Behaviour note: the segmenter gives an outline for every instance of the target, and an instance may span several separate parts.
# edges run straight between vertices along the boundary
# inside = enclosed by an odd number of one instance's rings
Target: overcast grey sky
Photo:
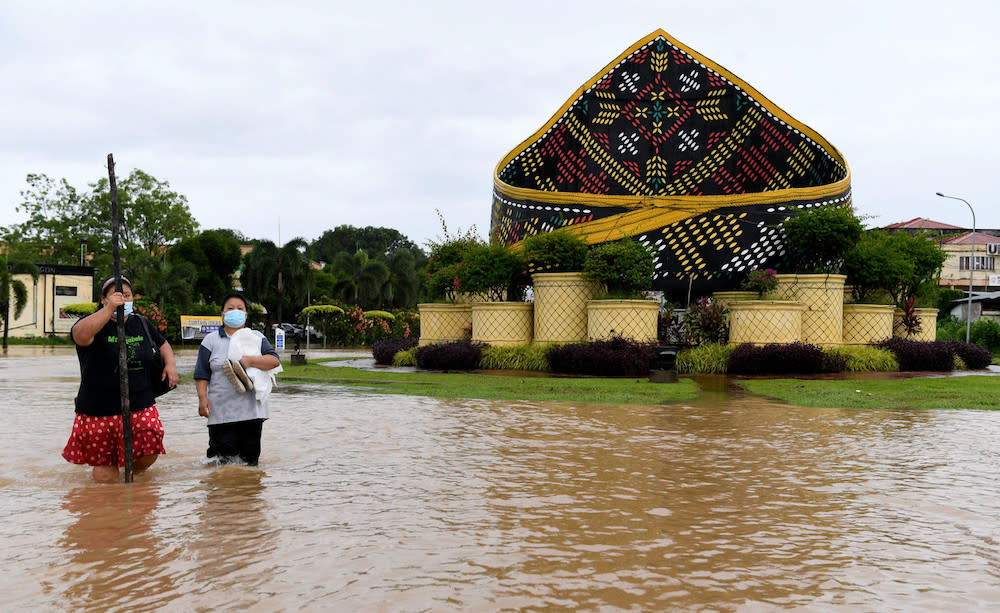
[[[251,237],[285,242],[298,235],[310,241],[337,224],[392,226],[420,245],[441,234],[434,208],[441,209],[451,231],[475,224],[484,237],[488,231],[493,169],[503,156],[542,125],[578,87],[638,39],[659,28],[730,70],[841,149],[852,169],[855,207],[878,226],[919,216],[968,227],[972,216],[962,203],[933,196],[937,190],[967,199],[974,206],[979,227],[1000,228],[997,202],[998,144],[1000,3],[990,0],[839,0],[835,2],[703,0],[508,1],[236,2],[33,2],[0,4],[0,226],[24,220],[16,210],[27,172],[65,178],[81,190],[106,174],[105,155],[114,153],[120,178],[139,167],[188,197],[190,209],[203,228],[232,227]]]

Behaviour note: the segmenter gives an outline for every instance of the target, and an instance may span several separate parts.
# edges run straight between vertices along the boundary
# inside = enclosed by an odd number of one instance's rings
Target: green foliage
[[[466,255],[466,259],[456,270],[459,285],[462,291],[482,297],[485,301],[496,302],[505,300],[512,301],[522,301],[529,281],[526,270],[526,263],[522,255],[503,245],[494,244],[477,246],[471,249]]]
[[[756,269],[749,272],[746,280],[740,287],[744,290],[757,292],[760,297],[766,293],[775,290],[778,284],[776,273],[774,269],[769,268],[767,269]]]
[[[971,328],[970,341],[986,348],[995,354],[1000,353],[1000,323],[993,320],[982,319],[972,323]]]
[[[632,239],[625,239],[619,241],[598,245],[590,249],[586,257],[583,268],[584,276],[605,286],[609,295],[617,297],[630,297],[636,295],[639,291],[649,289],[652,285],[655,257],[651,249]]]
[[[440,211],[436,211],[441,221],[443,237],[427,242],[430,249],[427,265],[423,299],[430,302],[439,301],[454,302],[461,291],[459,276],[459,268],[472,252],[486,244],[477,234],[474,226],[464,232],[460,231],[454,234],[449,232]]]
[[[938,317],[939,321],[943,319],[951,316],[950,312],[955,306],[955,301],[966,297],[966,292],[957,289],[938,287],[936,308],[938,309]]]
[[[550,232],[544,232],[525,238],[522,243],[523,253],[528,265],[528,269],[531,273],[540,272],[577,272],[582,270],[588,251],[588,245],[583,239],[564,229]]]
[[[860,221],[847,206],[838,207],[826,206],[805,211],[787,219],[782,223],[790,257],[794,267],[794,272],[805,273],[841,273],[846,253],[861,239],[864,231]]]
[[[729,357],[733,349],[732,345],[715,342],[708,342],[692,348],[683,349],[676,355],[676,368],[678,373],[685,374],[699,373],[710,374],[723,374],[727,372]]]
[[[94,313],[98,307],[98,303],[94,302],[82,302],[80,303],[74,303],[63,306],[62,310],[65,314],[80,317],[84,317]]]
[[[348,303],[358,305],[370,309],[380,305],[383,286],[390,280],[390,271],[387,265],[380,261],[370,259],[367,253],[361,250],[351,253],[341,252],[336,255],[333,261],[326,269],[334,278],[333,295]]]
[[[550,368],[546,358],[546,354],[551,345],[544,343],[534,343],[525,345],[507,346],[491,346],[484,348],[480,362],[480,368],[488,370],[515,370],[549,372]]]
[[[899,370],[899,364],[893,352],[887,349],[866,345],[845,345],[824,348],[823,352],[827,357],[838,356],[843,363],[845,372],[895,372]]]
[[[416,347],[410,349],[398,352],[393,356],[392,365],[395,367],[417,367],[416,354]]]
[[[167,259],[173,268],[185,271],[194,271],[193,299],[209,302],[218,302],[233,286],[232,278],[241,261],[241,243],[229,233],[216,230],[207,230],[195,236],[181,241],[168,251]]]
[[[413,259],[424,256],[422,250],[397,230],[389,228],[368,226],[361,228],[348,225],[341,225],[331,230],[327,230],[311,244],[311,251],[318,260],[330,262],[340,253],[352,254],[358,251],[365,251],[371,259],[383,260],[394,253],[404,250],[409,252]]]
[[[935,339],[939,340],[952,341],[965,341],[966,337],[966,322],[958,319],[951,315],[949,315],[944,318],[938,320]]]
[[[725,343],[729,336],[728,311],[723,304],[708,297],[702,297],[690,306],[685,313],[682,323],[683,335],[691,344],[712,343]]]
[[[307,321],[328,340],[333,336],[333,332],[336,322],[344,317],[345,313],[341,307],[334,305],[322,304],[320,305],[311,305],[302,309],[299,315],[299,322],[303,324]]]
[[[913,277],[915,271],[914,263],[908,259],[892,236],[882,231],[872,231],[864,236],[845,254],[843,271],[847,278],[846,283],[853,287],[853,299],[860,303],[869,302],[880,290],[894,293],[901,279]]]

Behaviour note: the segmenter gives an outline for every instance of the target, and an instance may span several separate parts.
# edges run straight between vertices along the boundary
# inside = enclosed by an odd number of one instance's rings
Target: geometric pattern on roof
[[[713,61],[657,30],[634,44],[574,92],[548,122],[499,161],[494,176],[491,237],[512,245],[533,234],[565,227],[594,245],[632,235],[655,249],[658,255],[654,285],[662,287],[680,279],[726,279],[751,268],[779,262],[784,253],[783,239],[773,226],[806,207],[850,205],[850,172],[844,157],[823,137],[782,110],[755,89]]]

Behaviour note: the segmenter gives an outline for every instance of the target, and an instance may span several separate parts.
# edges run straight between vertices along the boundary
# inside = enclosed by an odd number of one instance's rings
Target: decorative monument
[[[786,255],[779,222],[808,208],[851,204],[850,170],[845,159],[826,139],[782,110],[755,89],[713,61],[657,30],[633,45],[573,93],[560,109],[536,132],[500,160],[495,171],[490,235],[508,244],[516,244],[528,236],[565,227],[593,245],[632,236],[657,252],[653,289],[701,294],[735,288],[749,270],[768,267],[781,269]]]

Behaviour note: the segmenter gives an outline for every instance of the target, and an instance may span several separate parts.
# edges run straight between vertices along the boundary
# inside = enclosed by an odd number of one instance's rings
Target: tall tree
[[[15,247],[18,253],[38,262],[57,264],[78,264],[81,242],[85,241],[88,251],[97,254],[110,253],[110,198],[107,178],[102,178],[90,185],[91,190],[82,194],[64,179],[56,181],[43,174],[28,174],[27,179],[28,187],[21,192],[22,201],[16,209],[29,217],[24,222],[3,228],[2,235],[7,244]],[[134,170],[125,180],[117,182],[120,207],[122,251],[125,269],[136,268],[130,262],[140,251],[150,255],[161,255],[164,249],[177,241],[194,235],[198,224],[189,211],[186,198],[171,189],[167,182],[159,180],[140,170]]]
[[[326,231],[311,244],[314,258],[331,264],[336,254],[343,252],[352,254],[360,250],[366,252],[371,259],[384,260],[392,253],[401,249],[411,250],[416,260],[424,253],[412,241],[395,229],[369,226],[362,228],[346,225],[342,225]]]
[[[253,248],[244,258],[244,267],[241,277],[243,287],[250,299],[260,302],[267,309],[270,317],[280,323],[287,314],[298,312],[307,305],[307,296],[310,294],[308,244],[303,238],[295,238],[279,248],[271,241],[257,241]]]
[[[185,262],[190,263],[196,272],[194,283],[194,297],[208,303],[218,303],[224,295],[233,288],[233,276],[240,264],[241,256],[241,244],[232,234],[217,230],[208,230],[190,238],[181,241],[168,251],[167,258],[172,265],[179,265]]]
[[[359,249],[352,254],[345,252],[336,254],[333,261],[328,267],[330,272],[336,280],[333,287],[334,294],[346,302],[368,308],[378,307],[382,288],[388,280],[390,275],[389,268],[383,263],[375,260],[371,260],[366,252]]]

